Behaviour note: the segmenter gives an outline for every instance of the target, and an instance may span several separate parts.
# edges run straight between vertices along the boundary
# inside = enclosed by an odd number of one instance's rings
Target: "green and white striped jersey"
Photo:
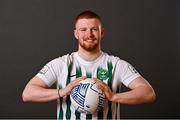
[[[120,92],[121,85],[123,84],[128,87],[129,83],[133,81],[136,78],[140,76],[140,75],[134,68],[134,67],[127,62],[117,57],[108,55],[107,53],[102,52],[102,53],[96,60],[92,61],[87,61],[83,59],[79,56],[77,52],[73,52],[72,54],[65,55],[61,57],[55,59],[51,61],[43,67],[37,75],[39,77],[49,86],[53,85],[51,84],[57,83],[57,88],[62,88],[66,87],[69,83],[79,77],[84,76],[89,77],[87,78],[95,77],[104,82],[110,87],[112,91],[116,92]],[[77,112],[71,104],[70,97],[69,95],[58,100],[57,107],[57,118],[60,119],[119,119],[120,117],[120,106],[118,103],[114,103],[106,100],[105,105],[104,103],[104,108],[96,113],[91,115],[85,115],[87,114]]]

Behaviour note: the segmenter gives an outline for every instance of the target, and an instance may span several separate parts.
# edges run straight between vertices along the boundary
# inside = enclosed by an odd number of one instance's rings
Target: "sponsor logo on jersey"
[[[137,73],[136,69],[131,65],[128,65],[128,67],[131,71],[133,73]]]
[[[73,75],[69,75],[69,77],[75,77],[77,75],[75,74]]]
[[[42,74],[44,74],[50,69],[49,66],[45,65],[40,71],[39,73]]]

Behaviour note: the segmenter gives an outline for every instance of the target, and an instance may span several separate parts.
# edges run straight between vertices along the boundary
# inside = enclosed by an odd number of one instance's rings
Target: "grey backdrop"
[[[157,100],[154,104],[134,105],[122,105],[121,110],[121,118],[180,118],[180,86],[179,72],[180,48],[179,34],[180,30],[180,1],[172,0],[114,0],[110,1],[100,0],[21,0],[1,0],[0,3],[0,82],[0,118],[56,118],[56,101],[48,103],[23,103],[21,97],[22,91],[27,83],[46,63],[52,59],[77,50],[77,43],[73,35],[74,24],[73,23],[74,17],[82,11],[88,9],[95,11],[102,17],[105,29],[105,36],[103,40],[103,50],[109,53],[117,56],[129,62],[151,83],[155,90],[157,95]],[[124,86],[123,90],[127,90]]]

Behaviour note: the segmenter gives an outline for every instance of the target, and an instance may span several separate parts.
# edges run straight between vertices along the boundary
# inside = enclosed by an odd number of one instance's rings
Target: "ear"
[[[78,38],[78,34],[76,28],[74,31],[74,35],[77,40]]]
[[[102,28],[101,33],[102,39],[104,36],[105,30],[106,29]]]

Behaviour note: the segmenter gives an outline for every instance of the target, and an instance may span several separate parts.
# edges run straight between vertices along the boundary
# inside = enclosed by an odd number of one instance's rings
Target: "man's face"
[[[74,32],[74,34],[79,43],[80,47],[88,51],[93,51],[99,48],[97,47],[100,47],[100,43],[103,36],[103,32],[100,21],[98,19],[94,18],[87,19],[83,18],[85,19],[79,19],[76,24],[76,28]]]

